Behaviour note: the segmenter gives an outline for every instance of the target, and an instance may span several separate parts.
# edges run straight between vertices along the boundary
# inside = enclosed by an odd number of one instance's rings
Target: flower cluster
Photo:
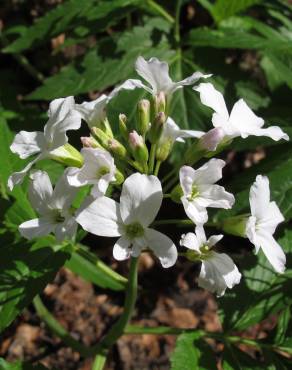
[[[44,132],[31,132],[21,131],[16,135],[10,150],[23,159],[36,155],[22,171],[13,173],[9,178],[8,185],[10,189],[22,182],[26,174],[30,173],[29,198],[40,217],[23,223],[19,226],[20,234],[29,239],[54,233],[57,240],[74,239],[79,224],[83,229],[93,234],[106,237],[118,237],[113,248],[113,256],[118,260],[124,260],[130,257],[137,257],[143,252],[149,250],[158,258],[164,268],[173,267],[178,257],[177,247],[169,237],[155,229],[155,221],[165,195],[182,205],[188,218],[193,222],[195,230],[181,236],[180,246],[188,249],[179,253],[191,261],[201,261],[201,268],[198,280],[200,286],[220,296],[229,288],[240,282],[241,276],[236,265],[227,254],[216,252],[215,246],[224,236],[215,234],[207,239],[203,226],[208,222],[208,207],[230,209],[235,201],[234,196],[217,183],[222,177],[222,171],[226,164],[223,160],[212,157],[228,146],[235,137],[267,136],[274,140],[290,138],[277,126],[263,128],[264,120],[256,116],[242,99],[236,102],[229,114],[222,94],[209,82],[196,83],[211,76],[197,72],[177,83],[171,80],[167,63],[152,58],[147,61],[140,56],[136,62],[136,71],[145,81],[130,79],[114,89],[109,95],[102,95],[94,101],[76,104],[73,97],[58,99],[51,102],[48,113],[49,119],[44,128]],[[246,237],[254,244],[256,252],[261,249],[277,272],[283,272],[285,268],[285,255],[273,237],[276,227],[284,219],[275,202],[270,202],[269,180],[260,174],[250,189],[250,215],[240,215],[225,220],[222,227],[226,232]],[[175,91],[189,85],[199,95],[201,102],[213,110],[212,123],[214,127],[208,132],[181,129],[169,115],[173,95]],[[119,114],[119,133],[115,132],[107,116],[107,106],[121,90],[144,89],[149,98],[138,101],[136,119],[133,126],[124,113]],[[184,143],[186,137],[194,142],[186,152],[184,159],[173,178],[178,180],[170,193],[166,195],[158,176],[161,163],[167,160],[176,141]],[[47,172],[32,169],[35,163],[45,158],[50,158],[66,165],[66,170],[53,188]],[[87,124],[91,134],[87,137],[80,137],[83,147],[80,152],[68,143],[67,131],[80,129],[83,119]],[[81,187],[91,188],[80,207],[74,208],[74,200]],[[191,167],[198,161],[206,157],[210,159],[198,169]],[[119,202],[115,200],[120,193]]]

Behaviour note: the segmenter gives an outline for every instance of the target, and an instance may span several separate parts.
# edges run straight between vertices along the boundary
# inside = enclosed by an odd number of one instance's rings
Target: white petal
[[[153,96],[160,92],[164,92],[166,93],[172,89],[174,84],[169,75],[169,68],[167,63],[159,61],[157,58],[152,58],[147,62],[143,57],[139,56],[136,61],[135,66],[137,73],[147,81],[151,85],[153,92]]]
[[[228,209],[232,208],[235,201],[234,195],[226,191],[225,191],[224,187],[217,185],[198,185],[199,192],[199,196],[195,200],[200,206],[204,207],[208,207]]]
[[[257,220],[256,217],[252,216],[251,216],[247,219],[245,233],[246,236],[255,247],[256,249],[256,253],[257,253],[260,247],[257,242],[256,224]]]
[[[192,89],[197,90],[200,94],[200,99],[203,104],[211,108],[224,120],[228,120],[229,116],[223,95],[217,90],[215,88],[211,83],[202,83]]]
[[[190,196],[192,192],[192,188],[195,176],[195,171],[192,167],[188,166],[182,166],[179,172],[180,184],[184,194],[186,197]]]
[[[179,133],[179,137],[184,138],[200,138],[206,133],[202,131],[190,130],[180,130]]]
[[[243,99],[241,99],[235,103],[231,112],[229,122],[239,130],[241,134],[241,137],[245,138],[251,135],[257,135],[258,130],[264,125],[264,121],[261,117],[256,116]]]
[[[259,231],[257,234],[257,241],[261,248],[263,252],[275,270],[275,271],[279,273],[283,273],[285,269],[286,259],[286,257],[281,247],[276,241],[271,234],[267,233],[268,232]]]
[[[204,75],[203,73],[199,72],[194,72],[192,75],[182,80],[175,83],[173,88],[172,91],[173,92],[179,88],[183,87],[181,86],[186,86],[195,84],[199,79],[204,78],[208,78],[212,76],[212,74],[210,74]]]
[[[61,210],[66,210],[70,208],[75,197],[78,191],[79,190],[71,186],[68,182],[67,175],[67,171],[69,170],[65,170],[62,176],[60,177],[55,186],[53,192],[51,203],[50,203],[53,208]]]
[[[289,136],[285,133],[284,133],[280,127],[276,126],[272,126],[267,128],[266,128],[258,130],[258,131],[253,133],[253,135],[258,136],[265,136],[269,137],[275,141],[278,141],[282,139],[289,141]]]
[[[17,134],[16,134],[12,144],[11,144],[10,148],[12,152],[18,154],[21,159],[24,159],[32,155],[40,152],[44,149],[45,145],[45,141],[43,132],[38,132],[40,131],[33,132],[21,131]]]
[[[76,221],[73,217],[69,217],[71,218],[67,218],[63,223],[58,223],[56,226],[54,233],[55,233],[56,239],[59,242],[61,242],[66,239],[70,240],[73,239],[76,234],[78,226],[77,222]]]
[[[199,286],[204,288],[212,292],[216,292],[217,296],[221,296],[224,295],[226,288],[231,288],[240,282],[241,276],[236,266],[230,257],[224,253],[220,254],[212,251],[212,256],[206,260],[205,259],[202,263],[200,274],[198,280]]]
[[[91,198],[86,199],[80,208],[77,212],[76,217],[76,221],[81,225],[83,229],[95,235],[113,237],[120,236],[123,232],[123,225],[122,220],[120,214],[120,207],[118,203],[111,199],[106,197],[101,197],[94,200]]]
[[[106,114],[105,109],[107,104],[109,100],[108,96],[104,94],[103,94],[95,100],[93,101],[88,102],[84,102],[81,104],[77,104],[75,105],[75,109],[79,112],[81,116],[86,122],[90,128],[96,126],[98,126],[100,122],[104,119]]]
[[[29,188],[29,198],[31,203],[36,211],[40,214],[44,214],[48,212],[51,199],[53,191],[52,185],[49,177],[47,173],[43,171],[37,171],[30,175],[31,181]]]
[[[22,236],[28,239],[30,239],[48,235],[49,234],[53,231],[56,225],[53,223],[51,219],[43,217],[44,218],[39,218],[30,220],[23,223],[19,226],[19,230]]]
[[[121,261],[129,258],[131,254],[130,243],[130,242],[126,237],[122,236],[122,237],[118,239],[113,248],[113,256],[116,260]]]
[[[251,210],[251,214],[257,218],[257,220],[259,220],[263,219],[266,215],[267,209],[270,202],[270,197],[269,180],[266,176],[258,175],[256,178],[256,180],[250,189],[249,199]]]
[[[175,245],[170,238],[163,234],[153,229],[146,228],[145,233],[145,237],[148,243],[148,247],[153,250],[154,254],[158,257],[163,267],[166,268],[170,267],[174,265],[177,259],[177,250]]]
[[[222,178],[222,170],[226,163],[222,160],[220,159],[212,158],[206,163],[202,166],[199,169],[195,170],[195,174],[193,180],[195,184],[213,184],[217,182],[218,180]]]
[[[118,95],[120,91],[125,90],[133,90],[137,88],[142,88],[147,91],[151,93],[152,93],[152,90],[141,82],[140,80],[136,79],[129,79],[127,80],[119,86],[114,89],[109,95],[109,99],[111,99]]]
[[[217,148],[218,144],[222,141],[225,136],[225,131],[220,127],[215,127],[207,132],[207,133],[203,135],[200,141],[200,144],[202,148],[207,150],[210,151],[215,151]]]
[[[139,173],[135,173],[128,177],[124,182],[121,194],[120,203],[121,216],[125,224],[129,224],[133,222],[138,222],[145,226],[150,225],[154,220],[160,208],[162,202],[163,196],[161,184],[159,180],[156,176],[149,176]]]
[[[201,225],[207,222],[208,218],[208,214],[206,208],[203,208],[199,206],[194,202],[189,200],[182,196],[181,200],[185,211],[187,215],[195,224],[200,225]]]
[[[23,170],[16,172],[12,173],[8,180],[8,187],[11,192],[16,184],[17,185],[21,184],[23,180],[26,175],[30,170],[35,163],[40,160],[44,158],[45,157],[41,154],[40,154],[33,160],[27,164]]]
[[[218,243],[223,237],[223,235],[221,234],[219,235],[213,235],[209,237],[207,241],[207,245],[210,247],[212,247]]]
[[[200,244],[196,235],[196,234],[195,234],[191,232],[184,234],[181,236],[180,245],[192,250],[194,250],[199,253],[200,253],[200,248],[201,244]]]
[[[73,96],[68,98],[56,99],[50,104],[49,115],[50,118],[44,128],[44,133],[47,144],[50,151],[52,151],[68,142],[68,138],[65,131],[79,129],[81,125],[81,117],[80,113],[75,110],[75,105]]]

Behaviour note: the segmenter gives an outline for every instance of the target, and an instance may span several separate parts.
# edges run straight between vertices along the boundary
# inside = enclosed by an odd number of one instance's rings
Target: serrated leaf
[[[33,299],[37,294],[41,293],[47,284],[53,280],[59,268],[63,266],[70,253],[60,246],[52,246],[52,238],[49,237],[38,240],[35,244],[17,244],[1,246],[0,273],[0,332],[12,322]]]
[[[94,25],[95,31],[104,29],[107,26],[111,25],[116,18],[124,17],[127,12],[133,8],[130,7],[137,3],[137,0],[120,0],[104,1],[88,0],[84,2],[77,0],[67,0],[49,12],[44,16],[38,19],[34,25],[25,29],[17,39],[4,49],[5,52],[12,53],[18,53],[22,51],[44,42],[49,39],[65,31],[67,32],[81,26],[90,28]]]

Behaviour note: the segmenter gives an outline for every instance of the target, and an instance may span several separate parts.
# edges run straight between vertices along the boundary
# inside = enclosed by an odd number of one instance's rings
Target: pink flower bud
[[[91,148],[95,148],[100,147],[100,146],[96,140],[92,137],[81,137],[80,139],[83,146],[84,147]]]
[[[140,136],[134,129],[129,135],[129,143],[132,149],[134,149],[138,147],[142,147],[144,143],[142,136]]]
[[[221,127],[217,127],[212,129],[202,136],[200,140],[200,146],[204,149],[208,150],[209,151],[214,151],[216,150],[218,145],[222,140],[224,138],[225,134],[222,128]]]

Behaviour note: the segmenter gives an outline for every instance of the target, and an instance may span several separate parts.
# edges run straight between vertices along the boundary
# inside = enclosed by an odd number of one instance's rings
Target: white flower
[[[201,78],[207,78],[212,75],[204,75],[200,72],[196,72],[187,78],[177,82],[172,81],[169,75],[169,67],[167,63],[161,61],[156,58],[150,58],[147,62],[143,57],[139,56],[136,61],[135,66],[137,72],[151,87],[147,86],[137,79],[130,79],[126,81],[118,87],[118,91],[123,89],[128,90],[132,90],[136,88],[142,88],[144,89],[153,95],[156,95],[162,92],[167,96],[171,96],[175,91],[181,88],[186,85],[192,85],[196,82]]]
[[[224,253],[218,253],[212,250],[212,247],[223,238],[223,235],[213,235],[207,241],[203,226],[196,226],[196,233],[188,233],[181,238],[180,245],[185,246],[193,252],[188,252],[187,255],[191,260],[201,260],[202,262],[201,268],[198,280],[198,284],[199,286],[212,292],[212,293],[216,292],[219,297],[224,295],[226,288],[230,289],[240,282],[241,275],[237,267],[229,256]]]
[[[8,180],[8,186],[11,191],[15,185],[20,184],[27,173],[36,162],[47,157],[57,149],[69,141],[65,131],[79,129],[81,124],[81,118],[79,113],[74,110],[74,99],[72,96],[66,98],[56,99],[51,102],[49,108],[48,113],[49,119],[44,128],[44,132],[37,131],[35,132],[20,131],[15,137],[13,142],[10,148],[12,152],[18,154],[21,159],[25,159],[35,154],[39,153],[37,157],[33,160],[21,171],[13,173]]]
[[[285,269],[286,257],[281,247],[273,237],[275,231],[278,224],[284,221],[284,218],[275,202],[274,201],[270,202],[270,196],[269,181],[267,177],[258,175],[255,182],[252,186],[250,190],[249,200],[251,209],[251,215],[247,221],[246,230],[246,235],[251,242],[255,245],[256,253],[261,249],[275,270],[280,273],[283,273]]]
[[[161,184],[158,178],[154,176],[148,176],[143,174],[135,173],[126,179],[123,186],[119,203],[105,196],[95,199],[97,200],[87,199],[78,212],[76,219],[79,224],[87,231],[97,235],[111,237],[120,237],[114,246],[113,255],[118,260],[124,260],[132,256],[137,258],[143,249],[148,248],[152,249],[155,254],[159,259],[163,267],[170,267],[176,262],[177,256],[177,251],[175,246],[171,240],[165,235],[155,230],[148,227],[154,220],[160,208],[163,196]]]
[[[246,138],[251,135],[258,136],[266,136],[276,141],[282,139],[289,140],[288,135],[283,132],[278,126],[273,126],[266,128],[262,128],[264,124],[264,120],[254,114],[252,110],[248,106],[243,99],[238,100],[234,105],[230,114],[229,115],[223,95],[217,90],[214,87],[211,83],[202,83],[198,86],[192,88],[199,92],[201,101],[203,104],[211,108],[215,111],[212,118],[213,127],[221,127],[224,131],[226,137],[231,138],[239,137]]]
[[[39,218],[33,219],[25,222],[20,225],[19,228],[21,235],[28,239],[45,236],[51,233],[54,233],[58,241],[62,241],[66,238],[70,239],[75,236],[78,226],[73,216],[70,207],[78,189],[70,187],[67,181],[65,172],[53,189],[50,179],[47,173],[42,171],[37,171],[30,175],[32,180],[29,189],[29,198],[32,205],[40,216]]]
[[[84,148],[80,151],[84,159],[84,165],[80,168],[69,168],[67,174],[67,178],[70,185],[75,187],[79,187],[87,185],[94,185],[90,193],[95,197],[103,195],[106,191],[110,182],[116,180],[115,177],[116,166],[115,166],[113,157],[105,150],[97,148]]]
[[[184,142],[184,138],[198,138],[202,137],[205,133],[201,131],[189,130],[181,130],[171,117],[168,117],[163,129],[159,142],[159,146],[169,141],[170,142],[172,143],[176,141],[180,142]]]
[[[181,198],[187,216],[196,224],[203,224],[208,220],[207,207],[230,209],[234,203],[234,196],[230,193],[225,191],[224,187],[215,184],[218,180],[222,178],[222,169],[225,165],[225,161],[218,159],[212,159],[195,171],[192,167],[186,166],[181,167],[180,172],[180,184],[184,195]]]

